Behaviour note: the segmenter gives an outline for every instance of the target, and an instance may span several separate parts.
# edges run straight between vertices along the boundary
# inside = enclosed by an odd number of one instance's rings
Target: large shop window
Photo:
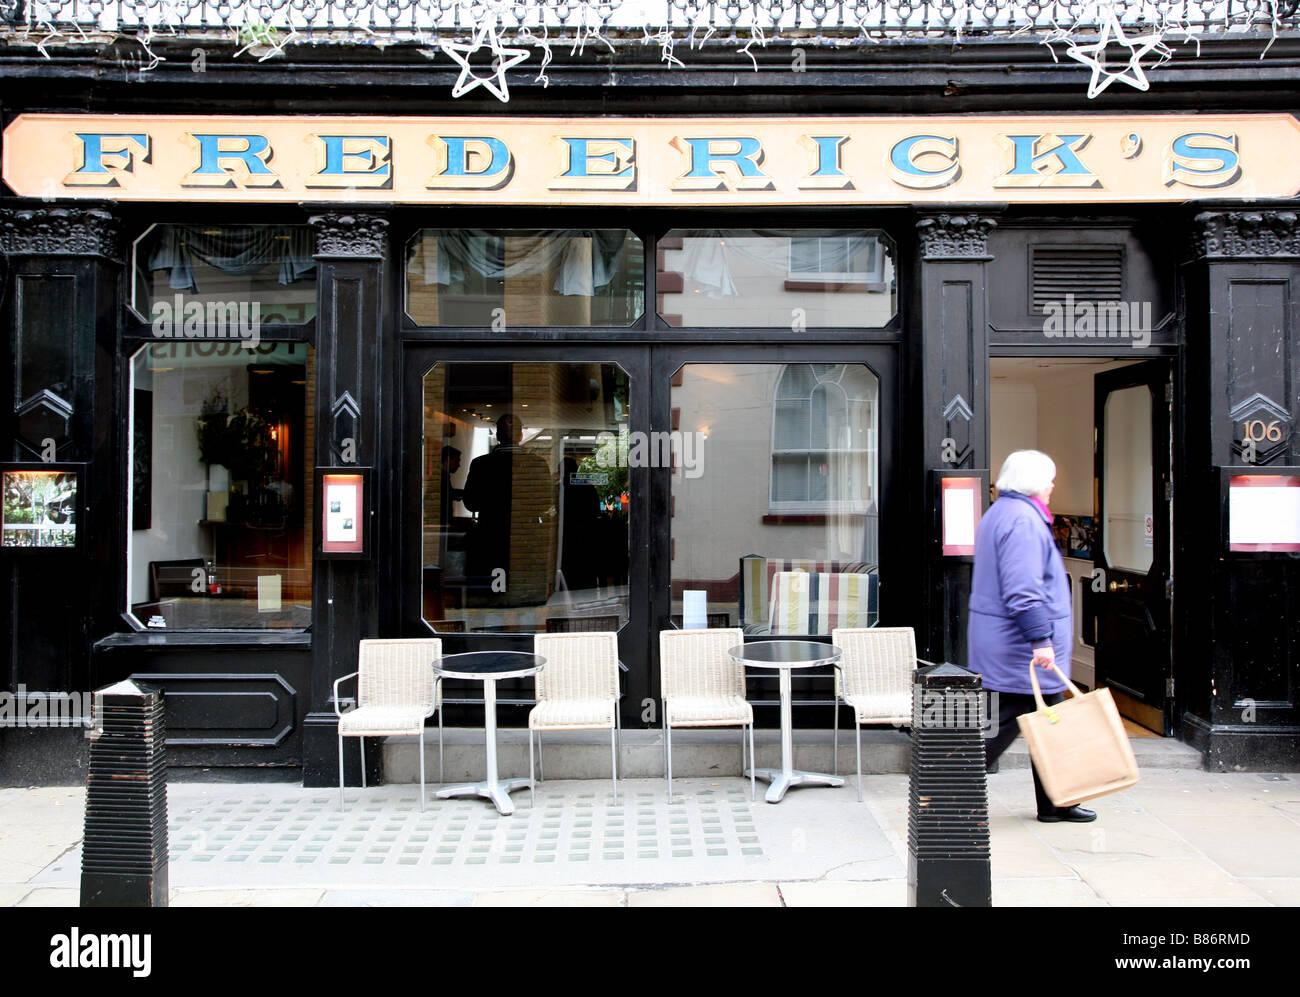
[[[740,626],[749,634],[828,635],[833,628],[875,626],[879,615],[879,380],[866,365],[845,363],[804,364],[687,364],[674,377],[671,398],[678,457],[672,473],[672,589],[675,618],[688,626]]]
[[[145,345],[132,359],[131,539],[128,550],[129,609],[142,626],[172,630],[270,628],[306,628],[311,622],[311,534],[313,427],[308,406],[315,375],[313,352],[305,343],[263,343],[251,348],[239,342],[170,340]]]
[[[641,317],[644,299],[644,252],[642,242],[628,230],[609,230],[422,230],[408,243],[406,271],[406,311],[413,321],[424,326],[490,327],[499,331],[514,327],[624,327]]]
[[[265,325],[300,325],[314,318],[316,301],[316,273],[312,234],[308,226],[230,226],[158,224],[146,231],[134,244],[132,306],[139,316],[151,324],[157,335],[193,338],[252,338],[255,330]]]
[[[620,366],[608,363],[502,363],[437,363],[424,378],[422,585],[424,619],[439,632],[565,632],[579,630],[617,630],[628,618],[628,462],[629,379]]]
[[[822,230],[684,230],[671,230],[658,244],[658,315],[673,327],[730,327],[783,328],[797,333],[806,328],[877,328],[888,324],[898,308],[894,248],[886,236],[878,231]]]

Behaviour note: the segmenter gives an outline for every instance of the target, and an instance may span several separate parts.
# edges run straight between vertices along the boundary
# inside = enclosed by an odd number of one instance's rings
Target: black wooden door
[[[1094,401],[1095,465],[1095,517],[1094,572],[1089,601],[1095,613],[1096,682],[1112,689],[1123,715],[1167,736],[1172,736],[1171,601],[1172,597],[1171,532],[1172,486],[1170,474],[1171,420],[1171,371],[1169,361],[1153,360],[1096,375]]]

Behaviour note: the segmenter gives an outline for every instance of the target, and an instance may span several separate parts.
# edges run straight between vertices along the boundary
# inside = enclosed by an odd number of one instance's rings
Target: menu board
[[[1300,476],[1251,474],[1231,476],[1229,480],[1229,550],[1236,551],[1291,552],[1300,551]]]
[[[357,473],[324,473],[322,477],[322,530],[321,553],[362,553],[365,549],[364,523],[365,509],[364,475]]]

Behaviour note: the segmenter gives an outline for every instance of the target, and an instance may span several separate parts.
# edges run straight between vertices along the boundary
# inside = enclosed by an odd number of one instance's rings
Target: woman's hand
[[[1047,645],[1033,649],[1033,657],[1031,665],[1047,669],[1054,667],[1055,663],[1055,659],[1054,648],[1050,645]]]

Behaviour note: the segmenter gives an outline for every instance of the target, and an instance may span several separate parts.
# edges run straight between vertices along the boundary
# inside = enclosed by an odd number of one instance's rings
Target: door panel
[[[1170,364],[1158,359],[1099,374],[1095,380],[1094,409],[1097,540],[1094,552],[1094,593],[1089,601],[1096,613],[1096,683],[1112,688],[1122,714],[1169,737],[1172,733],[1171,581]]]

